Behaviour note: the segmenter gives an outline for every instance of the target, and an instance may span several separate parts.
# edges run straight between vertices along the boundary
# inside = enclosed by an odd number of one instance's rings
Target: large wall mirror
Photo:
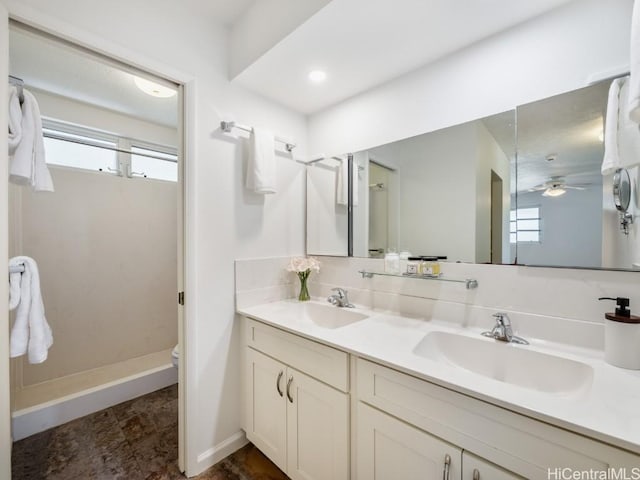
[[[622,213],[614,198],[614,173],[603,175],[601,170],[604,154],[605,121],[611,79],[584,88],[520,106],[510,111],[354,153],[352,249],[355,257],[378,257],[391,250],[418,256],[447,256],[445,261],[585,268],[640,269],[640,227],[634,220],[638,207],[637,168],[628,168],[630,196],[628,208]],[[326,160],[324,183],[334,189],[324,194],[333,202],[330,228],[313,227],[333,239],[333,251],[340,255],[348,251],[346,213],[336,200],[339,171],[338,161]],[[621,126],[634,138],[623,140],[626,156],[640,159],[640,133],[637,126]],[[313,237],[308,254],[324,254],[318,244],[327,238]],[[308,218],[318,220],[313,199],[309,204]],[[318,192],[308,188],[308,194],[318,197]],[[619,99],[624,102],[624,86]],[[340,231],[340,238],[329,232]]]

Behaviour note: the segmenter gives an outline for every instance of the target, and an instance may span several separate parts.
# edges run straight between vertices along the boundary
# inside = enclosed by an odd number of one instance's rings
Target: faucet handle
[[[504,326],[508,326],[512,324],[511,323],[507,313],[502,312],[498,312],[492,315],[492,316],[496,318],[497,323]]]
[[[342,288],[336,287],[337,288],[332,288],[331,291],[333,291],[337,292],[338,297],[342,299],[345,298],[346,298],[348,292]]]

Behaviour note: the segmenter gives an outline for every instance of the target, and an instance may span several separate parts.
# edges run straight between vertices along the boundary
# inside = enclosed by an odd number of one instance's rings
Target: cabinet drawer
[[[293,366],[297,369],[344,392],[348,392],[349,388],[348,359],[348,354],[338,350],[278,329],[249,318],[245,318],[245,337],[247,345],[287,364]]]
[[[357,390],[359,399],[391,414],[413,425],[526,478],[547,479],[549,468],[566,467],[583,470],[603,470],[609,467],[631,467],[640,464],[640,457],[633,454],[504,409],[362,359],[357,359]]]

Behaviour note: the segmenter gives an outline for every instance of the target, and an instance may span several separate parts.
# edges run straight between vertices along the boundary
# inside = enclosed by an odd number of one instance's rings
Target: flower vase
[[[302,302],[303,301],[309,301],[310,297],[307,285],[307,281],[311,270],[309,269],[303,272],[298,272],[298,276],[300,280],[300,292],[298,296],[298,300]]]

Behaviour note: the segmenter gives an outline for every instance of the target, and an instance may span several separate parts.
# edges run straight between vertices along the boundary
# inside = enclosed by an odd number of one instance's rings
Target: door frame
[[[185,291],[185,298],[190,299],[189,292],[196,292],[195,231],[196,125],[196,101],[197,81],[194,75],[179,70],[96,35],[54,18],[18,2],[8,1],[5,6],[0,1],[0,35],[4,35],[2,27],[6,23],[8,40],[8,20],[17,21],[43,33],[66,41],[105,57],[176,83],[182,93],[179,159],[179,169],[183,180],[179,183],[178,214],[178,291]],[[195,443],[196,428],[188,428],[197,425],[196,413],[197,399],[194,390],[197,384],[195,348],[197,335],[195,330],[197,314],[195,302],[190,300],[183,306],[178,305],[178,334],[180,357],[178,373],[179,381],[179,469],[190,475],[197,471],[197,454],[191,446]],[[4,448],[11,445],[11,431],[9,360],[0,354],[0,453],[0,465],[8,465],[8,472],[0,471],[0,478],[10,478],[10,448]],[[3,194],[0,198],[0,225],[4,225],[4,234],[0,235],[0,268],[8,268],[8,196]],[[9,316],[6,289],[4,282],[0,291],[0,331],[9,332]],[[0,142],[0,184],[8,185],[8,157],[5,135]],[[0,91],[0,127],[6,123],[7,101],[7,86],[2,86]],[[8,41],[1,41],[0,72],[8,72]],[[0,337],[0,351],[8,351],[8,338]]]

